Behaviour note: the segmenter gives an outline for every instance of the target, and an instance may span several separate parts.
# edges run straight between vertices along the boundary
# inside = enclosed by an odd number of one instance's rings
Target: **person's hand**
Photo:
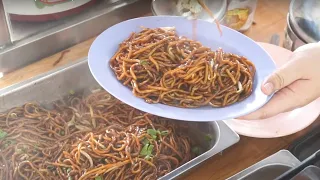
[[[279,69],[266,79],[261,88],[263,92],[267,95],[269,95],[276,92],[269,102],[264,106],[258,110],[252,113],[245,116],[238,118],[247,120],[256,119],[263,119],[271,117],[283,112],[291,111],[292,110],[306,105],[316,99],[320,96],[320,43],[311,43],[303,46],[297,49],[292,55],[287,63]]]

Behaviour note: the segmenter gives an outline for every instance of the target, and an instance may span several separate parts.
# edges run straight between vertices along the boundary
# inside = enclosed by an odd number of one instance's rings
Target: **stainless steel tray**
[[[35,102],[46,105],[53,101],[60,99],[68,94],[71,90],[76,91],[82,91],[86,92],[100,87],[91,74],[87,64],[87,58],[74,62],[74,63],[46,73],[23,82],[0,90],[0,112],[7,110],[13,107],[21,105],[27,102]],[[175,178],[209,158],[229,147],[239,141],[239,136],[223,122],[219,121],[220,122],[203,122],[199,123],[195,122],[190,122],[189,125],[191,127],[190,136],[194,137],[202,147],[207,150],[204,153],[159,179],[171,179]],[[213,139],[209,142],[200,134],[208,134],[212,135]]]
[[[263,180],[270,180],[274,179],[293,167],[298,166],[301,162],[293,155],[288,151],[286,150],[282,150],[253,165],[242,171],[227,179],[228,180],[258,180],[256,179]]]
[[[312,165],[311,165],[307,167],[294,177],[292,180],[320,180],[320,168],[316,166]]]

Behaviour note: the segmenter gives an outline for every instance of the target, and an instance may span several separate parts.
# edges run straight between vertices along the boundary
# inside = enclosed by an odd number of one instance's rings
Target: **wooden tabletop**
[[[313,127],[319,124],[320,120],[319,118],[312,125],[302,131],[286,137],[271,139],[263,139],[251,138],[242,136],[239,142],[226,150],[221,154],[213,157],[191,171],[181,179],[221,180],[231,176],[255,163],[280,150],[288,147],[292,142],[306,133]],[[290,0],[283,0],[279,1],[271,0],[259,0],[258,3],[255,15],[255,24],[246,32],[244,34],[259,42],[269,42],[272,35],[276,33],[280,36],[280,44],[281,46],[284,36],[284,31],[286,24],[286,17],[289,7]],[[87,56],[89,48],[94,39],[92,38],[66,50],[48,57],[28,66],[5,75],[0,80],[0,88],[2,88],[17,83],[58,67]],[[61,59],[62,52],[64,54]]]

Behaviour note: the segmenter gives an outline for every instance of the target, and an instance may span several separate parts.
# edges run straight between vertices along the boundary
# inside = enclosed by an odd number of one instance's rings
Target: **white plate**
[[[285,113],[280,114],[276,116],[267,119],[259,120],[238,120],[234,119],[224,121],[235,131],[241,135],[252,137],[263,138],[272,138],[286,136],[297,132],[305,128],[311,124],[316,120],[319,115],[320,111],[320,99],[318,99],[304,107]],[[283,48],[269,44],[262,43],[261,45],[268,51],[275,61],[277,66],[278,67],[286,63],[292,53],[292,52]]]
[[[245,56],[254,63],[257,70],[256,74],[254,78],[253,91],[249,97],[242,101],[223,108],[213,108],[208,106],[196,108],[179,108],[161,104],[148,104],[143,99],[135,97],[129,88],[125,87],[122,83],[118,81],[109,65],[110,58],[114,55],[118,48],[120,43],[129,37],[130,33],[140,31],[142,26],[150,28],[169,27],[175,27],[178,34],[182,36],[192,38],[192,26],[193,22],[182,17],[164,16],[154,16],[128,20],[111,27],[98,36],[93,43],[89,51],[88,57],[88,61],[91,72],[100,85],[111,94],[123,102],[142,111],[150,113],[159,116],[178,120],[195,121],[210,121],[230,119],[250,113],[261,107],[269,100],[271,96],[266,96],[261,90],[260,86],[264,79],[275,70],[275,65],[273,61],[266,51],[255,42],[242,34],[229,28],[222,26],[223,36],[220,35],[215,24],[202,20],[198,20],[196,33],[197,38],[202,44],[215,50],[220,47],[226,52],[232,53]]]
[[[3,0],[6,10],[6,12],[10,14],[21,15],[33,16],[46,15],[58,13],[70,10],[81,6],[91,1],[92,0],[76,0],[68,1],[50,6],[46,6],[42,8],[37,7],[35,1],[36,0]]]

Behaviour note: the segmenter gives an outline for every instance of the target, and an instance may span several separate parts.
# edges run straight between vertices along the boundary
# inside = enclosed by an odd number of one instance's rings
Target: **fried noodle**
[[[117,79],[130,88],[135,96],[144,99],[149,103],[161,103],[173,106],[188,108],[192,108],[210,105],[214,107],[222,107],[236,103],[248,97],[252,92],[255,69],[253,63],[244,57],[229,53],[226,53],[220,48],[214,51],[198,42],[184,37],[179,37],[176,33],[174,28],[158,28],[154,29],[144,28],[140,32],[131,34],[130,37],[120,44],[118,50],[110,61],[110,66],[114,72]]]
[[[100,91],[92,94],[85,98],[74,96],[67,98],[63,101],[54,103],[54,108],[45,108],[34,103],[28,103],[22,106],[14,108],[4,113],[0,113],[0,179],[10,180],[15,179],[41,179],[45,180],[62,179],[74,180],[95,179],[157,179],[190,160],[194,156],[191,150],[191,140],[187,137],[185,124],[178,124],[159,117],[144,113],[120,102],[104,91]]]

